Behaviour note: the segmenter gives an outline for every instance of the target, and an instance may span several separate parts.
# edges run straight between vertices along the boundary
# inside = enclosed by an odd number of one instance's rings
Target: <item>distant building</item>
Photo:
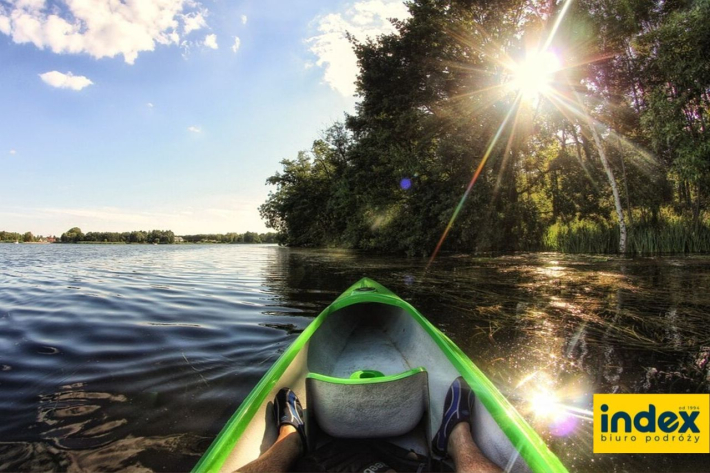
[[[174,243],[184,243],[184,241],[183,237],[179,236],[175,236],[174,239]]]

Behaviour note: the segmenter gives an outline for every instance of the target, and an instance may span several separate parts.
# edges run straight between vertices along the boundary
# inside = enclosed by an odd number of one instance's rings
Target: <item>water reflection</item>
[[[707,392],[710,332],[706,313],[710,303],[710,267],[708,258],[630,260],[550,254],[514,255],[488,259],[457,255],[439,257],[425,274],[426,260],[362,255],[351,251],[292,250],[270,246],[121,246],[0,245],[0,466],[0,470],[189,470],[252,387],[316,314],[359,277],[371,276],[411,302],[473,359],[541,434],[571,470],[705,470],[705,465],[696,456],[592,456],[590,412],[593,392]]]
[[[113,420],[109,418],[110,412],[116,410],[111,406],[115,403],[124,403],[128,399],[123,395],[113,395],[106,393],[85,391],[85,383],[76,383],[69,385],[61,386],[59,392],[40,395],[36,423],[41,433],[42,438],[46,439],[61,449],[86,448],[94,448],[111,441],[110,434],[113,429],[127,423],[127,419],[117,419]]]
[[[180,463],[174,463],[174,457],[189,454],[196,455],[195,447],[200,444],[200,439],[190,434],[145,437],[134,437],[127,419],[121,416],[131,411],[130,403],[136,402],[124,395],[87,391],[85,382],[61,386],[58,392],[40,396],[37,409],[36,423],[32,426],[42,440],[30,442],[3,442],[0,446],[0,469],[4,471],[24,470],[41,471],[71,470],[78,471],[117,471],[127,469],[134,471],[151,471],[172,466],[181,469]],[[169,456],[158,462],[155,453],[173,453],[173,457]]]

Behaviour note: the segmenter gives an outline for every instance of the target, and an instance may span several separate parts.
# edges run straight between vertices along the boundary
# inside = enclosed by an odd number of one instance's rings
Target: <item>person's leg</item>
[[[275,421],[278,428],[278,438],[272,446],[257,459],[238,469],[237,471],[246,473],[257,472],[287,472],[291,466],[306,450],[305,425],[303,419],[303,411],[300,401],[294,392],[287,388],[282,388],[277,394],[274,400],[273,406]]]
[[[301,455],[304,449],[301,438],[295,427],[289,424],[283,424],[279,430],[279,435],[275,443],[263,454],[257,459],[237,470],[242,473],[281,472],[287,472],[291,466]]]
[[[457,472],[466,473],[472,472],[483,473],[489,473],[500,472],[503,470],[485,457],[473,440],[468,422],[461,422],[454,427],[448,440],[448,451],[453,459],[455,467]]]
[[[448,391],[445,399],[443,416],[441,425],[432,441],[432,451],[441,457],[450,454],[454,461],[457,471],[466,472],[478,471],[485,472],[495,472],[502,471],[499,467],[485,457],[474,441],[471,434],[471,419],[475,403],[475,395],[463,378],[459,377],[453,382]]]

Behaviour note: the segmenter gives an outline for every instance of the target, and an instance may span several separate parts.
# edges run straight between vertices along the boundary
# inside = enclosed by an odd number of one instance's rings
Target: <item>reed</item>
[[[567,223],[558,222],[548,228],[543,240],[543,244],[546,250],[568,253],[613,253],[618,251],[618,229],[605,224],[600,224],[596,222],[580,220]]]
[[[697,223],[689,219],[670,215],[664,215],[655,223],[641,221],[627,229],[627,253],[640,256],[653,255],[703,253],[710,253],[710,220],[702,219]],[[617,226],[603,222],[579,220],[568,223],[556,223],[547,229],[542,243],[546,250],[567,253],[619,253],[619,231]]]

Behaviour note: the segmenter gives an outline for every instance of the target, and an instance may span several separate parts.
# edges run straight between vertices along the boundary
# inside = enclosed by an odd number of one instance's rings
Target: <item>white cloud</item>
[[[0,1],[0,33],[10,36],[14,43],[30,43],[41,49],[48,49],[55,53],[87,54],[95,58],[122,56],[127,63],[133,64],[140,52],[154,51],[156,44],[168,45],[181,43],[180,30],[184,37],[191,32],[206,27],[207,10],[194,0],[130,0],[125,2],[116,0],[63,0],[62,7],[43,0],[16,0],[8,2]]]
[[[215,34],[210,34],[206,36],[205,37],[203,44],[207,47],[213,49],[218,49],[217,38]]]
[[[194,12],[179,16],[183,19],[183,30],[185,35],[189,34],[190,32],[198,30],[206,27],[207,25],[205,18],[206,10],[203,10]]]
[[[42,80],[53,87],[71,89],[77,91],[81,90],[86,87],[93,84],[91,80],[84,76],[76,76],[69,72],[65,74],[57,71],[51,71],[39,75]]]
[[[248,20],[246,15],[241,15],[241,21],[243,25],[247,25],[246,24]]]
[[[9,154],[14,155],[16,154],[16,150],[15,149],[11,149],[9,152]]]
[[[151,102],[149,102],[145,105],[149,108],[154,108],[154,104]]]
[[[262,232],[267,231],[257,211],[261,201],[250,195],[234,194],[224,195],[218,194],[200,197],[177,198],[173,201],[157,204],[148,202],[138,207],[91,206],[70,208],[62,207],[41,208],[37,207],[0,207],[0,220],[10,228],[20,228],[30,230],[37,234],[59,234],[76,225],[84,231],[130,231],[134,230],[160,228],[173,230],[177,235],[204,233],[219,233],[253,231]]]
[[[358,72],[357,60],[350,43],[346,37],[346,32],[361,40],[396,31],[389,18],[403,19],[408,17],[409,13],[406,6],[402,0],[363,0],[352,4],[345,12],[334,13],[316,18],[315,21],[319,34],[305,40],[311,45],[309,50],[317,56],[316,64],[324,69],[324,80],[330,87],[346,96],[352,96],[355,92],[355,82]]]
[[[7,16],[3,16],[2,11],[1,9],[0,11],[0,33],[2,33],[6,35],[10,35],[11,31],[11,25],[10,20]]]
[[[241,42],[239,37],[235,37],[235,40],[233,45],[231,49],[235,53],[239,50]]]
[[[203,193],[177,192],[173,198],[167,200],[156,196],[142,196],[139,202],[124,201],[118,206],[114,204],[102,204],[100,196],[93,196],[98,202],[81,207],[66,207],[62,201],[64,193],[70,192],[73,186],[62,186],[50,207],[17,206],[4,201],[0,208],[0,221],[5,228],[14,228],[46,235],[59,234],[76,225],[84,231],[123,231],[159,229],[171,229],[178,235],[205,233],[219,233],[252,231],[263,232],[267,231],[257,209],[267,197],[266,188],[259,192]],[[223,217],[225,210],[229,213],[227,218]]]
[[[38,9],[43,7],[45,3],[45,0],[15,0],[16,6],[30,10],[31,9]],[[9,2],[12,3],[12,1]]]
[[[198,126],[189,126],[187,130],[194,133],[201,133],[202,131],[200,127]]]

